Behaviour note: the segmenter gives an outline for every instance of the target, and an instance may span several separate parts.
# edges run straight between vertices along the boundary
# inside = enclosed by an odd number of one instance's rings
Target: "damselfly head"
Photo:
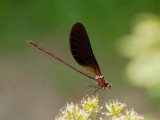
[[[112,85],[110,83],[106,83],[105,86],[109,89],[107,90],[111,90],[112,89]]]

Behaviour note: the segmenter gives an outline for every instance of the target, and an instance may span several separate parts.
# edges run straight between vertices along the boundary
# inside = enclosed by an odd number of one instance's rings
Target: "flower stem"
[[[92,112],[93,120],[96,120],[94,108]]]

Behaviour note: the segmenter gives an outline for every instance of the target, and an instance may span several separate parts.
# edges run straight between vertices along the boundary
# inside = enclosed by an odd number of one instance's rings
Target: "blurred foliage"
[[[147,14],[138,14],[133,18],[132,25],[131,33],[128,35],[123,36],[119,42],[119,50],[121,54],[130,59],[127,65],[126,71],[130,81],[134,84],[140,87],[146,88],[150,96],[156,99],[158,98],[160,101],[160,93],[159,95],[160,87],[160,72],[159,74],[160,68],[160,17],[155,15]]]
[[[67,31],[70,27],[75,21],[79,21],[85,24],[85,26],[89,29],[90,33],[96,33],[96,35],[92,34],[91,38],[98,39],[102,39],[106,44],[106,39],[111,45],[116,38],[127,31],[129,23],[129,19],[135,14],[141,12],[147,12],[158,13],[159,9],[159,0],[147,0],[138,1],[140,0],[128,1],[124,0],[118,1],[114,0],[110,0],[104,1],[106,0],[95,1],[97,0],[90,1],[76,0],[78,1],[72,0],[65,1],[53,0],[45,0],[47,1],[39,0],[30,0],[26,1],[22,0],[23,1],[15,0],[1,0],[0,3],[0,39],[1,41],[0,48],[4,50],[14,50],[18,47],[22,49],[22,45],[24,44],[24,40],[33,38],[34,39],[38,37],[40,38],[39,34],[44,35],[51,31],[59,29],[63,33],[62,29]],[[66,37],[69,35],[62,34]],[[111,46],[107,44],[108,48]]]

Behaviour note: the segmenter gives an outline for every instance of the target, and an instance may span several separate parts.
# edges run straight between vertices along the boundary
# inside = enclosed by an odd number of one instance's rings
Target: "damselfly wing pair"
[[[40,50],[46,53],[60,61],[65,64],[71,68],[88,77],[94,80],[97,84],[96,86],[89,86],[85,89],[87,90],[88,88],[92,88],[92,87],[96,89],[95,92],[100,89],[103,89],[102,96],[101,94],[102,98],[106,87],[110,90],[111,90],[111,84],[106,81],[104,77],[101,73],[101,71],[97,61],[93,53],[89,39],[89,38],[86,31],[84,25],[78,22],[74,24],[73,25],[71,29],[69,38],[70,48],[72,54],[74,58],[78,64],[84,67],[88,70],[94,74],[95,75],[91,75],[78,69],[70,64],[66,62],[52,53],[39,46],[39,45],[32,41],[28,40],[26,41],[30,44],[31,44]]]

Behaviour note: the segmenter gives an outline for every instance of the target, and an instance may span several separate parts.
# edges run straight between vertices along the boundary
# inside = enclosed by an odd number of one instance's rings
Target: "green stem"
[[[92,111],[93,120],[96,120],[94,108]]]

